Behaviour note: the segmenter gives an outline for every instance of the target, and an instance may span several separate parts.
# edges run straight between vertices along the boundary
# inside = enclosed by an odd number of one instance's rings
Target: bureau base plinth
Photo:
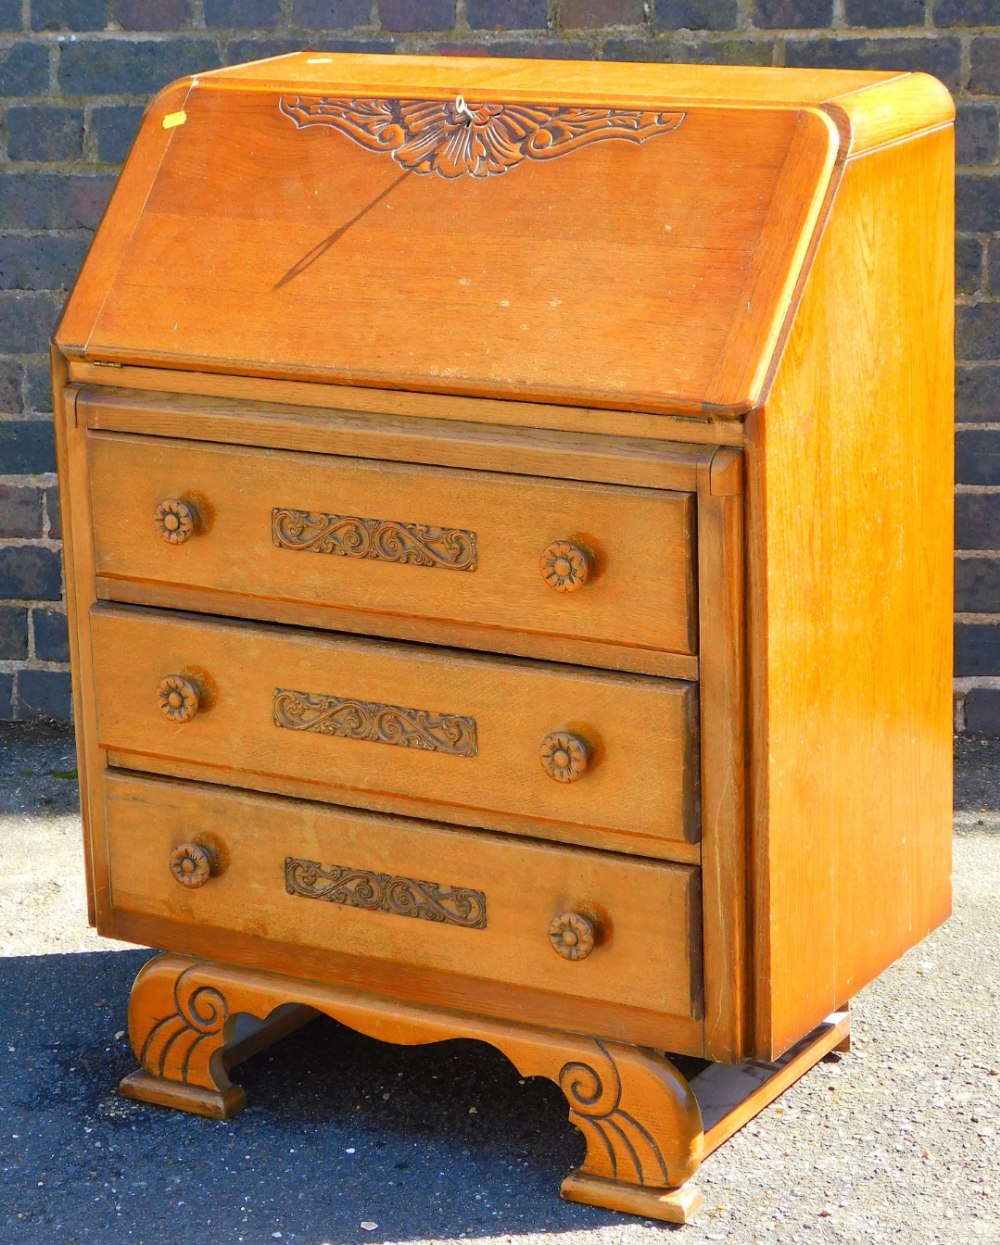
[[[574,1172],[565,1178],[560,1187],[562,1197],[570,1201],[671,1223],[682,1224],[689,1222],[703,1206],[703,1198],[699,1189],[690,1181],[674,1190],[652,1189],[587,1175],[581,1172]]]
[[[563,1181],[561,1193],[569,1200],[676,1223],[686,1222],[701,1206],[701,1195],[690,1181],[705,1154],[711,1152],[830,1051],[842,1048],[850,1030],[848,1012],[837,1013],[774,1064],[710,1065],[689,1082],[665,1056],[653,1050],[375,996],[324,984],[166,953],[148,962],[138,974],[130,998],[128,1032],[141,1068],[123,1080],[120,1090],[126,1097],[216,1118],[229,1118],[245,1106],[245,1094],[227,1075],[232,1067],[322,1013],[374,1039],[411,1046],[461,1037],[484,1041],[500,1050],[524,1076],[543,1076],[557,1083],[567,1100],[570,1119],[588,1143],[584,1163]]]
[[[297,1004],[296,1020],[319,1012],[377,1040],[403,1044],[422,1044],[462,1037],[485,1041],[500,1050],[524,1076],[543,1076],[557,1083],[568,1101],[570,1121],[580,1129],[587,1143],[585,1160],[566,1185],[567,1196],[616,1209],[637,1209],[636,1193],[650,1194],[641,1213],[677,1221],[683,1207],[693,1208],[691,1192],[678,1199],[667,1195],[689,1181],[700,1163],[704,1139],[699,1106],[685,1078],[664,1056],[652,1050],[362,994],[337,987],[165,953],[151,961],[138,973],[130,998],[128,1031],[141,1068],[121,1084],[126,1096],[224,1119],[245,1106],[243,1094],[229,1081],[228,1068],[237,1061],[238,1019],[246,1014],[261,1020],[276,1015],[288,1017],[287,1004]],[[256,1031],[254,1050],[281,1035],[282,1024]]]
[[[121,1080],[119,1091],[123,1096],[217,1119],[227,1119],[239,1113],[247,1104],[244,1090],[228,1081],[227,1071],[315,1019],[319,1013],[314,1008],[292,1003],[279,1007],[261,1020],[243,1013],[224,1017],[221,1047],[217,1010],[220,1004],[218,992],[200,982],[192,995],[175,995],[175,1013],[167,1018],[164,1026],[146,1021],[147,1036],[143,1039],[143,1054],[136,1044],[130,1010],[130,1032],[137,1055],[162,1071],[158,1074],[147,1071],[147,1064]],[[175,1067],[166,1056],[169,1042],[179,1041],[180,1064]]]
[[[211,1089],[150,1074],[142,1068],[122,1079],[119,1085],[119,1092],[126,1098],[172,1108],[214,1119],[228,1119],[242,1111],[246,1104],[245,1092],[238,1086],[230,1084],[225,1090]]]

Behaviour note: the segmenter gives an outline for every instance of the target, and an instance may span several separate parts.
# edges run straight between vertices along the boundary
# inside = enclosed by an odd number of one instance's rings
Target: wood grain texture
[[[231,593],[231,612],[240,613],[240,599],[253,598],[328,607],[335,626],[337,607],[385,619],[419,617],[516,633],[529,654],[532,633],[559,637],[569,649],[575,640],[691,654],[696,647],[692,498],[661,490],[616,489],[560,481],[443,470],[373,461],[94,433],[91,439],[91,493],[97,533],[97,573],[103,577]],[[350,524],[339,548],[347,554],[361,542],[373,557],[351,557],[297,550],[293,539],[275,539],[274,512],[290,509],[381,523],[388,547],[357,537],[359,523]],[[594,570],[585,588],[569,596],[550,590],[539,563],[551,541],[574,540],[590,552]],[[456,571],[404,563],[401,556],[419,556],[419,539],[400,537],[401,524],[462,532]],[[187,500],[201,516],[194,535],[181,546],[163,542],[152,517],[165,498]],[[447,539],[430,542],[435,561],[448,565]]]
[[[115,775],[107,783],[109,849],[113,908],[269,940],[288,949],[283,971],[296,974],[298,947],[369,958],[487,982],[495,981],[561,995],[685,1016],[696,1014],[700,997],[699,950],[692,942],[698,919],[697,871],[690,867],[648,862],[376,815],[305,801],[293,801],[185,783]],[[286,889],[286,856],[415,879],[431,878],[441,886],[475,889],[483,895],[484,924],[480,929],[305,898]],[[179,886],[170,869],[171,852],[193,827],[198,841],[226,861],[204,886],[194,889]],[[566,910],[587,915],[599,932],[593,953],[577,961],[564,960],[549,944],[551,918]],[[450,997],[462,994],[463,981],[453,982]]]
[[[652,107],[671,99],[682,104],[709,104],[725,100],[746,107],[765,105],[811,105],[824,107],[837,121],[845,136],[845,151],[862,152],[948,121],[953,114],[950,98],[939,81],[919,73],[668,64],[629,64],[490,58],[447,58],[328,54],[311,52],[214,71],[208,77],[228,89],[274,91],[293,89],[314,93],[321,89],[349,95],[415,93],[435,98],[453,98],[459,90],[473,98],[494,94],[519,102],[543,97],[554,102],[593,106]]]
[[[364,458],[547,477],[558,464],[558,478],[685,491],[694,489],[700,464],[711,459],[715,446],[658,441],[651,437],[626,437],[513,425],[523,412],[521,404],[496,404],[495,417],[512,421],[508,424],[413,416],[410,411],[388,414],[363,407],[351,410],[288,405],[253,400],[251,387],[246,398],[200,397],[185,394],[89,389],[78,394],[81,417],[91,429]],[[340,395],[331,390],[321,395],[334,402]],[[683,432],[686,420],[672,426]],[[461,406],[459,414],[474,414]]]
[[[104,295],[83,338],[60,338],[70,352],[90,358],[375,386],[642,410],[740,413],[753,404],[746,375],[761,375],[803,248],[794,205],[822,194],[837,138],[818,110],[690,107],[675,130],[643,143],[601,141],[560,159],[519,166],[501,178],[425,178],[324,128],[295,129],[270,92],[240,93],[203,80],[185,96],[186,124],[157,134],[163,147],[152,186],[133,202],[137,217],[113,277],[85,265],[79,289],[101,282]],[[736,332],[752,364],[734,368],[724,345]],[[780,174],[803,126],[814,138],[796,147],[794,185]]]
[[[211,961],[166,957],[140,976],[129,1012],[141,1068],[122,1087],[132,1097],[223,1117],[243,1104],[224,1072],[240,1011],[264,1021],[257,1047],[319,1010],[384,1041],[421,1042],[464,1036],[494,1043],[523,1071],[559,1083],[589,1149],[562,1192],[572,1199],[680,1223],[700,1202],[689,1178],[705,1148],[720,1143],[848,1033],[846,1015],[813,1028],[945,917],[949,905],[951,598],[952,103],[926,75],[303,54],[176,83],[155,101],[60,327],[53,369],[92,920],[104,934]],[[418,153],[394,130],[377,151],[368,124],[377,99],[430,101],[382,108],[402,127],[503,124],[490,101],[540,129],[487,159],[464,130],[449,154]],[[658,1050],[714,1060],[694,1093]],[[602,107],[630,134],[577,142]],[[303,124],[333,107],[336,126]]]
[[[89,248],[84,265],[53,333],[53,342],[60,354],[79,353],[71,347],[86,340],[101,309],[108,290],[120,268],[122,258],[136,227],[137,215],[155,182],[164,157],[179,130],[162,128],[163,116],[183,109],[192,85],[192,79],[182,79],[164,88],[150,104],[109,203]]]
[[[850,1038],[850,1013],[845,1009],[834,1013],[778,1059],[770,1063],[754,1060],[738,1066],[729,1066],[719,1063],[711,1064],[693,1077],[691,1087],[700,1104],[705,1132],[705,1153],[713,1152],[830,1052],[848,1049]]]
[[[594,1182],[590,1204],[636,1208],[636,1193],[646,1193],[651,1208],[656,1197],[686,1185],[700,1164],[704,1141],[698,1104],[680,1072],[657,1051],[596,1040],[570,1032],[544,1032],[513,1020],[504,1022],[358,995],[327,984],[262,973],[165,954],[145,965],[137,978],[130,1001],[129,1034],[142,1068],[141,1078],[129,1077],[123,1090],[127,1095],[224,1118],[243,1107],[243,1096],[228,1079],[223,1054],[234,1033],[237,1013],[265,1019],[290,1001],[328,1015],[351,1028],[379,1040],[413,1045],[461,1037],[490,1043],[506,1055],[523,1076],[546,1076],[558,1085],[566,1098],[570,1122],[580,1129],[587,1143],[584,1161],[573,1175]],[[690,1189],[686,1197],[664,1201],[662,1218],[675,1219],[679,1208],[693,1209],[697,1202]],[[606,1190],[603,1198],[596,1191],[600,1181]]]
[[[739,1061],[748,1050],[751,997],[749,950],[749,924],[754,896],[749,893],[748,876],[746,784],[746,717],[744,506],[742,453],[722,448],[702,472],[698,496],[700,615],[701,622],[700,711],[703,902],[702,918],[705,965],[705,1044],[708,1057],[725,1062]]]
[[[706,394],[709,405],[722,407],[730,400],[726,395],[737,391],[759,396],[796,302],[794,297],[828,199],[837,151],[836,130],[830,118],[823,113],[801,112],[797,117],[781,167],[777,173],[770,210],[744,273],[736,311]],[[752,341],[762,342],[757,349],[749,348]]]
[[[97,606],[91,616],[101,743],[131,767],[143,768],[154,758],[201,767],[204,778],[268,790],[283,777],[299,780],[318,796],[423,815],[427,804],[450,809],[449,820],[503,829],[585,831],[639,844],[691,843],[698,838],[695,689],[683,683],[456,653],[449,651],[120,607]],[[368,742],[275,726],[274,696],[279,687],[474,719],[479,748],[474,756]],[[555,783],[539,763],[540,742],[557,728],[586,738],[593,755],[585,778],[573,784]],[[202,708],[183,726],[167,722],[156,705],[157,684],[167,674],[178,674],[201,687]]]
[[[941,131],[850,163],[766,410],[748,421],[750,608],[752,667],[753,883],[755,906],[756,1054],[779,1053],[947,916],[950,898],[952,469],[952,135]]]
[[[105,242],[96,247],[57,339],[68,353],[89,358],[410,389],[679,413],[746,414],[760,395],[829,181],[831,161],[949,121],[951,105],[943,88],[927,76],[739,70],[728,80],[710,67],[601,67],[511,62],[438,64],[417,58],[302,58],[276,60],[263,73],[209,74],[177,85],[155,104],[129,175],[116,197]],[[280,100],[377,100],[426,97],[452,109],[456,94],[485,91],[475,108],[539,102],[543,110],[610,104],[615,82],[624,90],[614,107],[672,119],[670,131],[639,144],[607,138],[560,158],[528,161],[499,178],[428,178],[393,161],[383,140],[374,151],[320,124],[296,128]],[[651,369],[641,345],[654,325],[672,344]],[[185,123],[164,131],[161,116],[183,97]],[[628,215],[618,211],[606,187],[627,187]],[[223,203],[213,190],[222,160],[229,190]],[[383,310],[397,304],[422,310],[397,321]],[[813,132],[788,160],[793,130]],[[750,108],[732,108],[733,92],[745,91]],[[224,322],[227,350],[215,348]],[[526,68],[535,86],[525,95]]]
[[[419,393],[390,388],[381,389],[226,374],[188,369],[97,363],[69,357],[66,363],[68,380],[75,385],[106,387],[101,396],[114,407],[122,389],[143,406],[164,394],[321,408],[325,417],[332,412],[370,412],[377,416],[405,416],[399,431],[418,439],[425,421],[455,421],[472,424],[502,425],[506,429],[549,430],[587,435],[609,433],[607,412],[601,409],[529,402],[520,398],[512,401],[438,393]],[[696,411],[676,413],[667,418],[645,412],[620,410],[614,415],[615,438],[641,438],[655,441],[704,445],[739,445],[743,439],[743,425],[728,419],[715,419],[700,408]],[[174,435],[193,436],[187,424],[152,429]],[[93,424],[140,432],[133,424]],[[310,448],[292,443],[287,448]]]
[[[92,542],[89,529],[89,506],[76,504],[77,489],[85,496],[86,483],[77,472],[86,459],[80,456],[81,437],[76,406],[77,388],[67,384],[66,361],[54,346],[49,356],[54,410],[54,435],[60,486],[59,497],[65,577],[64,581],[69,649],[73,672],[72,685],[75,741],[82,822],[88,922],[96,924],[99,892],[104,889],[104,862],[98,855],[100,837],[92,817],[92,794],[105,760],[97,747],[93,724],[94,706],[88,679],[89,659],[85,619],[96,598],[92,561]]]
[[[106,916],[109,907],[102,781],[107,756],[98,739],[92,655],[89,640],[89,612],[96,599],[91,516],[87,500],[88,480],[85,426],[79,421],[76,405],[78,390],[66,383],[66,363],[58,349],[51,348],[55,443],[59,482],[64,578],[69,645],[72,668],[73,721],[78,767],[86,876],[88,921],[97,926]]]
[[[890,83],[873,84],[827,100],[823,107],[836,123],[841,134],[841,151],[851,159],[901,140],[951,124],[955,114],[954,104],[944,84],[924,72],[900,75]]]
[[[306,51],[199,74],[225,89],[272,91],[290,86],[306,88],[326,87],[344,95],[424,93],[433,98],[452,98],[465,84],[467,96],[497,92],[523,103],[541,93],[553,101],[594,106],[624,104],[647,106],[671,97],[713,102],[727,100],[737,104],[805,102],[819,104],[832,97],[847,96],[875,85],[892,84],[907,74],[850,70],[781,69],[680,64],[649,64],[508,58],[403,56]]]
[[[319,982],[333,978],[355,993],[433,1005],[451,1010],[467,1009],[501,1020],[515,1018],[548,1029],[582,1032],[604,1039],[625,1042],[697,1057],[702,1054],[702,1021],[686,1017],[554,994],[521,986],[510,986],[495,980],[480,980],[372,959],[345,955],[335,950],[314,950],[301,943],[291,947],[263,937],[218,929],[206,930],[188,923],[124,911],[111,912],[99,928],[105,936],[148,946],[169,946],[178,952],[265,972],[278,972],[294,958],[298,978]]]
[[[618,643],[602,643],[536,634],[532,636],[433,619],[393,617],[386,619],[365,610],[349,611],[339,607],[334,614],[325,603],[316,606],[243,596],[235,604],[231,593],[210,589],[97,577],[97,598],[102,600],[228,616],[238,612],[243,618],[316,628],[328,628],[335,617],[337,630],[360,635],[386,636],[414,642],[498,653],[521,654],[548,661],[697,681],[700,663],[696,656],[625,647]]]

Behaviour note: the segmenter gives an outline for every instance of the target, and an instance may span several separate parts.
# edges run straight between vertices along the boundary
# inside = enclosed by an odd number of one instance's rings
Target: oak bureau
[[[54,338],[53,361],[91,918],[105,935],[165,949],[139,973],[130,1001],[130,1032],[140,1067],[121,1086],[127,1096],[221,1117],[244,1104],[226,1069],[319,1012],[391,1043],[475,1037],[561,1087],[588,1150],[562,1190],[571,1199],[682,1222],[700,1203],[691,1178],[701,1159],[831,1049],[847,1046],[849,998],[948,914],[950,904],[952,104],[943,86],[925,75],[301,54],[205,74],[170,85],[151,105]]]

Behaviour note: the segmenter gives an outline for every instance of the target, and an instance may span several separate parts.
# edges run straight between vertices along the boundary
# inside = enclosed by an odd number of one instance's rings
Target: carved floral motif
[[[190,843],[182,843],[170,852],[169,865],[174,878],[182,885],[189,888],[199,888],[209,881],[212,871],[212,857],[208,850],[198,844]]]
[[[334,695],[275,688],[273,696],[273,720],[277,726],[298,731],[312,731],[338,737],[448,753],[456,756],[475,757],[478,752],[476,720],[471,717],[338,697]]]
[[[686,116],[683,111],[637,110],[492,103],[469,104],[460,96],[454,101],[286,96],[279,99],[279,110],[301,128],[319,125],[335,129],[370,151],[390,153],[399,166],[416,173],[454,179],[465,175],[480,178],[502,174],[526,160],[541,161],[555,159],[596,141],[622,140],[637,144],[679,128]]]
[[[161,538],[172,544],[180,544],[186,542],[193,533],[195,525],[195,511],[188,503],[175,499],[164,499],[156,507],[154,513],[154,525]]]
[[[546,736],[542,741],[540,757],[542,766],[550,777],[561,783],[572,783],[581,778],[588,768],[589,754],[586,743],[578,737],[565,732],[555,732]]]
[[[584,959],[593,951],[595,944],[595,931],[593,923],[580,913],[568,912],[557,915],[550,923],[548,932],[551,944],[556,952],[564,958],[573,961]]]
[[[438,883],[337,865],[324,866],[316,862],[288,857],[285,861],[285,882],[288,893],[302,897],[321,900],[369,911],[377,911],[473,929],[486,929],[487,921],[485,894],[472,888],[442,886]]]
[[[540,560],[540,570],[545,584],[560,593],[571,593],[584,586],[589,576],[589,561],[585,552],[574,544],[564,541],[558,541],[548,546],[544,551]]]
[[[157,699],[161,711],[167,719],[180,723],[189,722],[199,710],[199,698],[197,690],[191,682],[179,675],[170,675],[161,680],[157,689]]]
[[[290,550],[332,554],[350,558],[369,559],[432,568],[475,571],[478,561],[476,532],[372,518],[363,518],[285,508],[273,508],[272,513],[272,539],[276,546]]]

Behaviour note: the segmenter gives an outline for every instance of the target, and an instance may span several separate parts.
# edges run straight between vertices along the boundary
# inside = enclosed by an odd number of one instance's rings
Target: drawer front
[[[700,990],[696,926],[699,914],[697,869],[480,833],[199,784],[110,774],[105,785],[112,908],[279,944],[289,950],[288,972],[296,971],[295,948],[334,952],[684,1016],[694,1016]]]
[[[695,688],[690,684],[641,676],[612,674],[266,625],[217,620],[146,609],[98,605],[91,614],[100,743],[129,768],[147,768],[196,776],[261,789],[298,793],[493,828],[524,830],[587,842],[615,833],[626,850],[666,853],[671,842],[689,843],[697,837]]]
[[[572,645],[614,645],[619,653],[695,653],[693,498],[689,494],[196,443],[161,438],[95,433],[89,434],[97,573],[106,579],[231,594],[224,612],[238,614],[278,602],[331,610],[330,625],[338,626],[336,611],[363,613],[373,628],[406,636],[406,620],[428,620],[503,633],[505,650],[587,661]],[[478,647],[490,648],[490,633],[480,633]]]

